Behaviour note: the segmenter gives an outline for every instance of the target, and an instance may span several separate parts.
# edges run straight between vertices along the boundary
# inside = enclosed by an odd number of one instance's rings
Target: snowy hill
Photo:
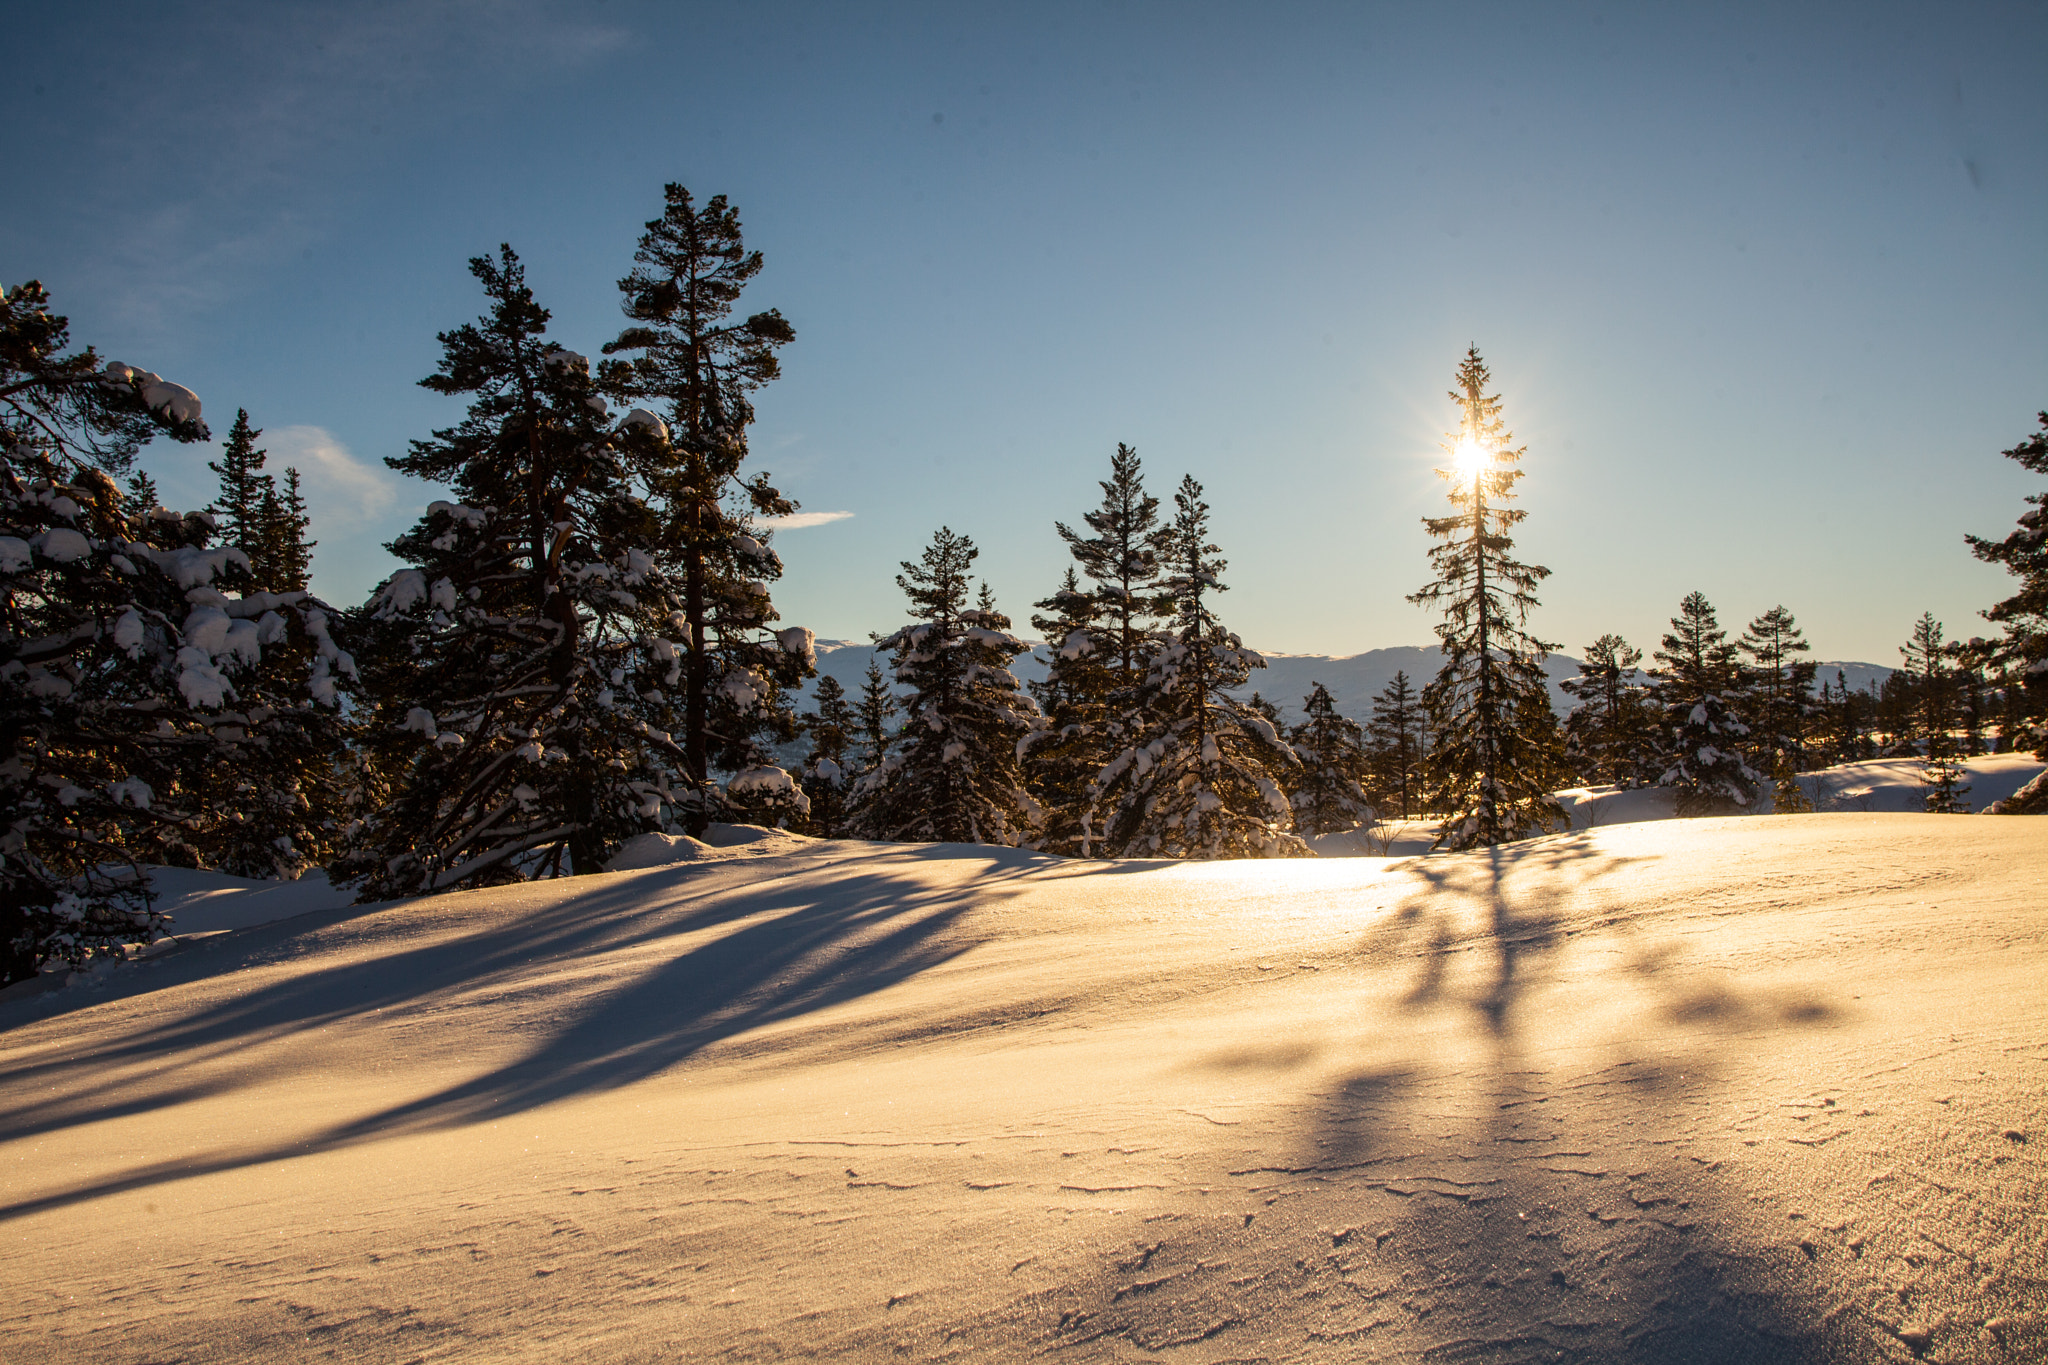
[[[1255,690],[1276,704],[1288,722],[1299,720],[1302,702],[1318,680],[1331,690],[1340,713],[1362,723],[1370,718],[1372,699],[1403,670],[1418,692],[1441,668],[1441,653],[1436,645],[1381,648],[1350,656],[1267,653],[1268,669],[1254,674],[1248,693]],[[820,640],[817,645],[819,672],[837,678],[850,694],[856,693],[874,649],[867,643],[842,640]],[[1830,661],[1819,666],[1819,678],[1831,684],[1840,668],[1853,690],[1880,682],[1894,670],[1871,664]],[[1563,653],[1551,655],[1546,664],[1554,706],[1561,716],[1573,705],[1556,684],[1577,674],[1579,658]],[[1027,683],[1044,679],[1048,657],[1042,644],[1032,654],[1020,657],[1012,670]],[[807,707],[814,683],[805,689]]]
[[[2048,1249],[2042,909],[2048,842],[2029,818],[1845,814],[1629,824],[1456,857],[1265,864],[1062,863],[1008,850],[757,839],[639,871],[380,906],[323,909],[206,938],[73,989],[0,1001],[0,1333],[9,1359],[127,1364],[298,1359],[650,1362],[689,1359],[1192,1361],[2018,1361],[2048,1354]]]

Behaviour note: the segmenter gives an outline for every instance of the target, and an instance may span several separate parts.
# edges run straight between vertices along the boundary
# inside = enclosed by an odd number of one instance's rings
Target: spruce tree
[[[847,791],[853,779],[848,752],[854,742],[857,721],[855,709],[838,680],[828,675],[818,678],[812,711],[804,717],[804,727],[811,743],[799,777],[810,802],[810,830],[821,837],[838,838],[844,835],[847,819]]]
[[[1169,531],[1159,523],[1159,500],[1144,491],[1141,461],[1134,449],[1120,442],[1112,459],[1110,479],[1098,482],[1104,496],[1100,508],[1082,515],[1093,535],[1084,537],[1061,522],[1054,525],[1091,585],[1089,589],[1107,639],[1096,643],[1117,689],[1133,689],[1142,681],[1152,655],[1157,624],[1173,609],[1160,584],[1161,557]]]
[[[1461,363],[1450,396],[1461,408],[1460,426],[1445,444],[1453,466],[1437,471],[1449,484],[1453,515],[1423,519],[1436,544],[1429,553],[1435,579],[1408,599],[1420,605],[1442,608],[1444,617],[1436,628],[1446,663],[1425,691],[1425,706],[1441,720],[1431,756],[1444,816],[1434,846],[1456,850],[1499,844],[1561,827],[1566,819],[1549,792],[1561,769],[1561,755],[1543,662],[1552,647],[1523,629],[1548,569],[1515,560],[1511,532],[1527,513],[1509,507],[1525,448],[1511,448],[1498,396],[1486,393],[1491,374],[1474,346]]]
[[[390,549],[410,566],[387,581],[369,602],[366,658],[375,705],[364,726],[371,774],[379,783],[337,876],[369,900],[598,870],[626,837],[670,826],[692,803],[675,730],[683,662],[674,624],[680,593],[660,554],[665,527],[653,504],[672,461],[660,419],[636,410],[615,426],[606,418],[584,357],[545,340],[548,312],[535,300],[514,252],[470,262],[491,306],[480,320],[440,334],[444,359],[422,387],[471,400],[464,420],[386,461],[398,471],[453,488],[457,501],[436,501]],[[736,707],[771,697],[773,683],[757,676],[733,679]]]
[[[251,427],[246,409],[240,409],[223,445],[220,459],[206,465],[221,481],[217,500],[206,509],[216,518],[217,533],[223,543],[238,548],[250,557],[259,581],[274,587],[260,571],[266,528],[262,514],[264,495],[271,482],[262,473],[267,453],[255,445],[262,432]]]
[[[1305,837],[1353,830],[1375,814],[1362,784],[1369,767],[1362,726],[1337,712],[1333,697],[1322,683],[1314,682],[1303,703],[1304,720],[1288,730],[1288,738],[1301,763],[1290,785],[1295,832]]]
[[[806,677],[812,665],[808,631],[763,632],[777,617],[768,588],[783,570],[757,517],[785,515],[796,508],[761,475],[743,477],[754,392],[780,375],[777,349],[795,337],[776,309],[733,320],[733,307],[762,266],[761,253],[746,251],[737,212],[719,195],[699,207],[683,185],[668,184],[662,217],[648,222],[635,254],[635,268],[618,283],[630,325],[604,347],[605,354],[632,353],[632,360],[607,362],[602,379],[616,393],[665,407],[664,444],[670,459],[653,482],[664,520],[660,538],[680,584],[682,712],[677,730],[686,789],[685,825],[696,834],[723,809],[710,775],[714,769],[750,770],[766,764],[757,736],[791,737],[796,731],[778,690]],[[770,694],[756,693],[756,682],[772,683]]]
[[[1814,711],[1813,684],[1817,665],[1798,656],[1811,651],[1791,613],[1780,604],[1752,620],[1738,644],[1747,661],[1742,670],[1744,707],[1751,729],[1749,748],[1753,765],[1774,787],[1773,809],[1780,814],[1812,810],[1812,803],[1797,781],[1797,774],[1807,766],[1805,736]]]
[[[1023,759],[1027,786],[1047,815],[1040,847],[1045,851],[1070,856],[1095,856],[1101,837],[1090,800],[1090,786],[1104,763],[1112,701],[1120,688],[1111,632],[1104,630],[1099,598],[1081,587],[1075,568],[1069,564],[1059,590],[1035,605],[1041,610],[1031,619],[1045,642],[1048,658],[1047,675],[1029,686],[1048,723],[1028,739]]]
[[[2002,540],[1965,536],[1974,556],[1983,561],[2000,565],[2020,582],[2016,593],[1981,613],[1987,620],[2004,627],[2004,635],[1991,651],[1992,661],[2017,675],[2021,687],[2007,693],[2008,729],[2017,744],[2032,747],[2037,757],[2048,762],[2048,492],[2026,495],[2028,510],[2019,515],[2017,527]],[[2037,415],[2041,429],[2002,454],[2032,473],[2048,475],[2048,410]]]
[[[1954,734],[1958,711],[1952,646],[1945,643],[1943,626],[1929,612],[1916,621],[1911,638],[1900,650],[1915,698],[1911,737],[1923,757],[1922,783],[1927,789],[1924,808],[1931,813],[1967,813],[1969,805],[1961,799],[1969,788],[1960,782],[1964,772],[1957,758]]]
[[[1222,627],[1209,603],[1209,595],[1227,590],[1221,576],[1227,566],[1209,537],[1209,506],[1202,499],[1202,486],[1185,476],[1175,496],[1176,515],[1160,545],[1165,589],[1174,609],[1172,634],[1156,638],[1145,676],[1114,725],[1125,744],[1098,776],[1096,805],[1103,811],[1109,849],[1117,856],[1216,858],[1308,856],[1308,847],[1291,832],[1291,803],[1274,773],[1299,761],[1268,718],[1232,696],[1265,661]]]
[[[1672,631],[1662,637],[1654,695],[1663,713],[1666,765],[1658,784],[1675,788],[1679,816],[1726,814],[1754,810],[1761,778],[1744,759],[1742,751],[1749,739],[1750,727],[1740,719],[1729,700],[1742,685],[1734,645],[1728,643],[1712,606],[1702,594],[1695,591],[1682,600],[1680,614],[1672,619]]]
[[[1369,741],[1369,797],[1382,812],[1391,810],[1404,820],[1418,813],[1428,749],[1428,732],[1421,700],[1404,671],[1397,671],[1395,678],[1374,697],[1366,731]]]
[[[77,963],[161,932],[141,865],[174,862],[275,875],[302,866],[320,816],[293,791],[310,748],[314,766],[330,763],[339,701],[354,666],[330,632],[328,611],[303,594],[258,593],[238,548],[209,545],[213,518],[162,510],[149,480],[138,475],[124,498],[114,478],[129,472],[138,447],[160,433],[187,444],[208,439],[198,398],[183,387],[119,362],[103,365],[91,349],[67,354],[68,329],[39,283],[0,290],[0,985],[23,979],[51,960]]]
[[[901,702],[886,679],[877,657],[871,656],[863,677],[862,688],[855,706],[855,733],[860,747],[858,772],[862,777],[872,773],[883,764],[899,727],[892,727],[891,720],[902,711]]]
[[[1562,690],[1577,702],[1565,719],[1563,731],[1567,761],[1585,785],[1610,785],[1629,789],[1653,779],[1662,767],[1657,763],[1656,720],[1648,700],[1648,691],[1635,672],[1643,656],[1622,637],[1609,632],[1585,647],[1577,676],[1561,683]]]
[[[909,599],[913,622],[877,643],[894,654],[894,679],[912,690],[902,705],[907,718],[890,751],[856,790],[858,832],[883,840],[1031,845],[1042,824],[1042,811],[1024,788],[1019,759],[1020,743],[1045,723],[1008,666],[1030,646],[1009,633],[1009,620],[996,610],[984,583],[978,606],[969,606],[970,570],[979,553],[970,538],[942,526],[918,561],[903,561],[897,583]]]
[[[302,493],[300,472],[294,467],[286,467],[282,493],[267,478],[262,509],[262,554],[266,579],[282,591],[301,590],[307,586],[310,576],[311,554],[317,543],[305,538],[311,519]]]

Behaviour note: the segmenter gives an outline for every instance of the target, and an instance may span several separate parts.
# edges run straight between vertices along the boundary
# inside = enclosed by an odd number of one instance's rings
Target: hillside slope
[[[69,1361],[846,1359],[1700,1361],[2024,1360],[2048,1353],[2043,911],[2048,847],[2035,820],[1849,814],[1623,825],[1468,856],[1263,864],[1063,863],[1002,849],[763,840],[670,867],[379,907],[324,910],[212,937],[84,988],[0,1003],[0,1336],[8,1359]]]

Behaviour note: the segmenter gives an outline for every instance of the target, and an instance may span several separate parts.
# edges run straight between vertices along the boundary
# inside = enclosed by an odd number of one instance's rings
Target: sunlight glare
[[[1470,482],[1490,463],[1489,454],[1483,446],[1470,435],[1460,437],[1453,449],[1453,458],[1456,472],[1461,482]]]

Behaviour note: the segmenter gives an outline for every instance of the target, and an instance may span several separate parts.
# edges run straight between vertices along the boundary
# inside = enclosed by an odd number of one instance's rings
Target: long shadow
[[[640,879],[412,948],[299,974],[205,1008],[178,1025],[77,1058],[13,1068],[0,1078],[17,1085],[84,1060],[100,1074],[120,1063],[129,1076],[0,1114],[0,1131],[15,1137],[151,1110],[252,1084],[264,1071],[257,1061],[196,1080],[143,1087],[133,1073],[177,1055],[199,1068],[262,1036],[292,1033],[359,1016],[432,1006],[438,997],[521,990],[524,967],[640,948],[692,934],[705,937],[592,1000],[523,1055],[459,1084],[277,1145],[151,1165],[0,1208],[0,1221],[152,1184],[514,1114],[574,1096],[630,1085],[737,1035],[886,989],[965,953],[974,942],[947,933],[968,909],[1009,893],[1004,884],[1037,870],[1036,863],[997,858],[964,885],[933,888],[909,869],[880,866],[855,877],[834,876],[817,861],[771,878],[679,872],[655,888]],[[288,956],[314,925],[252,936],[245,962]],[[959,855],[907,849],[906,860]]]

